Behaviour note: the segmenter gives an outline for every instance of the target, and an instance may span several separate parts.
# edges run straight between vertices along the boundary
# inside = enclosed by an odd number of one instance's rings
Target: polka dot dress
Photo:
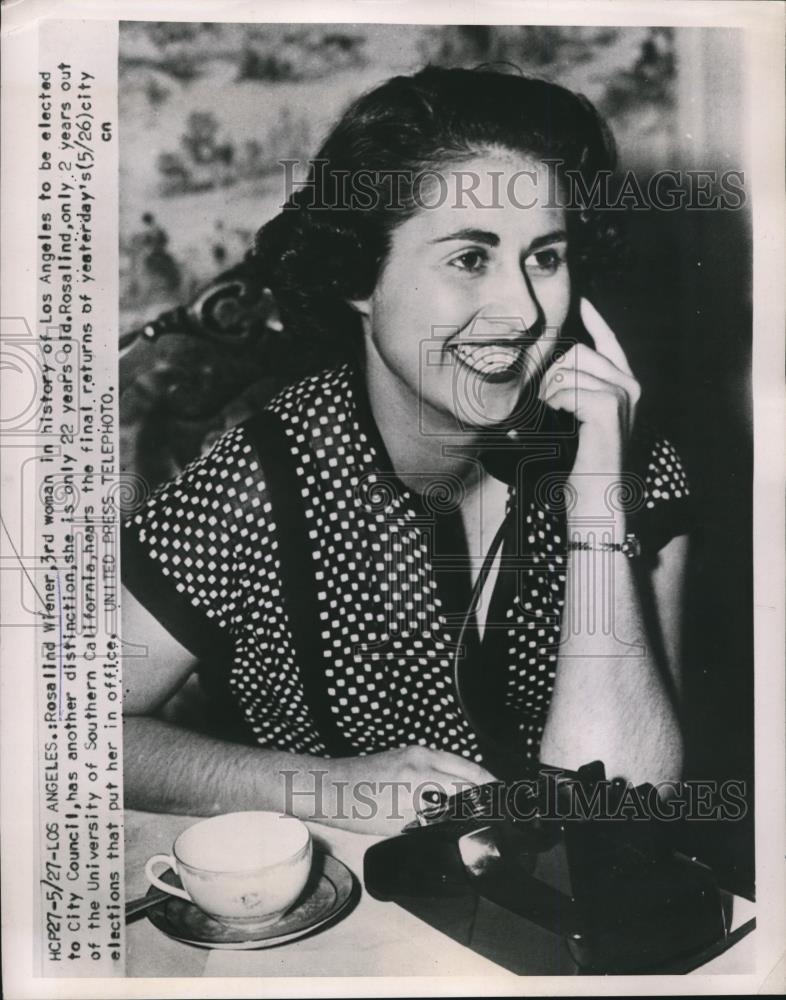
[[[645,508],[652,511],[660,503],[675,499],[686,499],[689,495],[688,483],[679,456],[669,441],[659,440],[655,444],[649,463],[645,480],[646,493]]]
[[[328,713],[344,740],[357,755],[421,743],[481,761],[479,739],[463,715],[455,690],[454,657],[460,625],[447,613],[444,588],[435,569],[434,530],[441,508],[407,489],[388,467],[367,407],[359,405],[357,375],[346,365],[303,380],[282,391],[267,407],[281,421],[302,500],[315,586],[319,661]],[[306,693],[282,581],[281,547],[274,505],[247,424],[225,433],[209,454],[192,463],[175,482],[163,485],[123,528],[124,582],[171,633],[198,656],[221,656],[224,681],[260,745],[324,755],[329,749]],[[522,500],[512,486],[507,499],[519,529],[522,557],[495,644],[505,701],[516,712],[522,755],[536,759],[556,674],[567,557],[564,513],[534,499]],[[658,441],[652,451],[646,475],[646,512],[687,497],[688,487],[678,456],[669,442]]]

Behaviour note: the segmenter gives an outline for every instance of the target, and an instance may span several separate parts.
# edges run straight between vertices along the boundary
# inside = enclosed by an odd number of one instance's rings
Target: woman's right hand
[[[292,778],[292,802],[286,808],[303,820],[313,819],[367,834],[396,835],[408,823],[414,821],[416,811],[428,803],[428,791],[452,795],[463,789],[494,780],[494,776],[479,764],[450,752],[413,746],[363,756],[331,759],[316,759]]]

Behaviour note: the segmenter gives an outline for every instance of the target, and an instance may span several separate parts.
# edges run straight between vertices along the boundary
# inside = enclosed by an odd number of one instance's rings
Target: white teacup
[[[309,875],[312,861],[312,845],[308,828],[297,818],[273,812],[247,811],[216,816],[196,823],[178,836],[173,846],[172,855],[160,854],[149,858],[145,870],[148,880],[159,889],[192,902],[210,916],[226,925],[251,930],[272,924],[290,908],[303,891]],[[168,884],[153,873],[154,865],[167,864],[180,877],[183,889]]]

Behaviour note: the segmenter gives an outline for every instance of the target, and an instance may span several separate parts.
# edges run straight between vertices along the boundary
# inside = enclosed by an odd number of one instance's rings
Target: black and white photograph
[[[239,871],[281,863],[288,887],[306,822],[328,849],[366,847],[353,934],[325,930],[332,971],[371,975],[390,966],[397,942],[364,944],[367,896],[400,907],[518,975],[684,971],[707,960],[730,932],[735,896],[753,898],[750,350],[751,239],[742,155],[739,33],[711,29],[464,26],[122,23],[120,32],[121,222],[121,419],[124,469],[153,491],[128,514],[122,546],[126,806],[166,816],[183,890],[149,922],[176,940],[262,949],[334,915],[307,897],[271,925],[261,888],[233,905]],[[406,943],[398,961],[442,972],[444,958]],[[267,842],[268,810],[288,812],[302,823]],[[286,957],[261,958],[260,968],[298,969],[297,946]],[[252,854],[245,853],[250,822],[261,824]],[[152,961],[149,927],[140,967]],[[140,844],[159,837],[139,822]],[[693,117],[702,133],[679,131]]]
[[[32,400],[2,419],[19,514],[4,515],[4,565],[15,570],[5,635],[32,634],[35,778],[33,952],[39,975],[69,997],[68,976],[124,976],[133,995],[155,982],[168,995],[211,995],[321,995],[407,995],[784,991],[782,924],[783,630],[782,419],[782,233],[783,101],[767,42],[784,24],[758,4],[624,3],[460,7],[453,16],[358,5],[223,11],[221,5],[120,5],[116,14],[43,25],[35,79],[35,314],[22,315],[22,295],[4,295],[1,372]]]

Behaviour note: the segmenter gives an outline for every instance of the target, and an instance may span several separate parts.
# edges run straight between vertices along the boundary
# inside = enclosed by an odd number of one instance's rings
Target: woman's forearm
[[[124,767],[126,806],[137,809],[192,815],[211,815],[244,810],[267,810],[290,813],[301,819],[327,823],[368,834],[394,835],[415,818],[415,809],[422,805],[421,792],[427,788],[442,790],[448,794],[468,785],[489,781],[493,776],[478,764],[451,753],[414,745],[363,756],[332,758],[236,745],[180,728],[159,719],[139,715],[125,718]]]
[[[569,553],[560,651],[551,706],[541,745],[541,759],[548,763],[573,769],[592,760],[603,760],[608,777],[622,777],[635,783],[679,780],[682,766],[682,740],[674,702],[654,650],[654,643],[647,635],[632,564],[624,554],[577,550]]]
[[[124,719],[124,771],[125,799],[127,807],[151,811],[207,816],[226,812],[255,809],[293,812],[305,818],[312,818],[319,805],[308,791],[318,787],[309,771],[324,769],[325,761],[319,758],[276,750],[238,745],[178,727],[162,720],[146,716],[131,716]]]

